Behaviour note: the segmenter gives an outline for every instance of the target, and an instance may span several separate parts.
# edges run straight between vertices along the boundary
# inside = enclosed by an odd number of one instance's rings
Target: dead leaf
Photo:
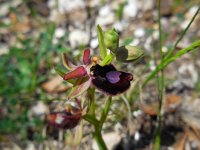
[[[53,93],[63,92],[67,90],[68,88],[69,90],[69,87],[65,85],[62,84],[63,80],[60,76],[56,75],[58,76],[56,76],[48,81],[42,84],[42,87],[46,92]]]
[[[18,16],[14,13],[11,13],[9,16],[12,24],[11,29],[13,32],[20,32],[25,33],[29,31],[30,31],[31,28],[28,18],[23,19],[25,20],[19,21],[20,20],[16,17]]]
[[[178,95],[167,95],[164,103],[164,108],[165,112],[174,111],[180,103],[181,101],[181,97]]]
[[[187,133],[184,133],[176,143],[174,144],[173,149],[176,150],[184,150],[185,145],[187,137],[188,137]]]

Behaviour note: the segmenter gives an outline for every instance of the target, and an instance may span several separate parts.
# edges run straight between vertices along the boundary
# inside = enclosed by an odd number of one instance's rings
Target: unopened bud
[[[116,52],[114,51],[118,48],[119,42],[119,36],[115,29],[113,29],[106,31],[104,34],[104,41],[106,48],[110,49],[114,54]]]
[[[117,49],[115,55],[116,53],[116,58],[118,61],[127,62],[131,61],[135,61],[142,57],[144,55],[144,51],[140,48],[136,46],[126,45],[127,46],[122,46]]]

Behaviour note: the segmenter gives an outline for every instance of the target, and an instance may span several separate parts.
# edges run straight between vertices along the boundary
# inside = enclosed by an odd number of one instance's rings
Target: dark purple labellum
[[[112,64],[104,66],[103,67],[97,64],[91,68],[91,72],[92,82],[95,87],[100,90],[110,95],[116,95],[122,93],[127,90],[130,86],[130,81],[134,79],[133,78],[132,74],[124,72],[118,71],[115,68]]]

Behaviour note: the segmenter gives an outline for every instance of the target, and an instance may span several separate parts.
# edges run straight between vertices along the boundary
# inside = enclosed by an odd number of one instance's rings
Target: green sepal
[[[138,60],[139,59],[144,55],[144,51],[140,48],[136,46],[126,45],[127,46],[122,46],[117,49],[115,55],[116,53],[116,57],[117,61],[127,62],[134,61]]]
[[[103,60],[107,55],[107,51],[104,41],[104,34],[102,28],[98,25],[97,25],[98,39],[100,51],[100,55]]]

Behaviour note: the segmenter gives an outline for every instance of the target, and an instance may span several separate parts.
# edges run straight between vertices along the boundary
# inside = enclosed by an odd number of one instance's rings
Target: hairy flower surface
[[[110,95],[116,95],[122,93],[127,90],[130,86],[130,81],[134,80],[132,74],[120,71],[117,71],[113,65],[111,64],[104,66],[103,67],[97,64],[98,65],[94,65],[96,66],[91,67],[91,72],[92,82],[95,87],[103,92],[104,92]]]

